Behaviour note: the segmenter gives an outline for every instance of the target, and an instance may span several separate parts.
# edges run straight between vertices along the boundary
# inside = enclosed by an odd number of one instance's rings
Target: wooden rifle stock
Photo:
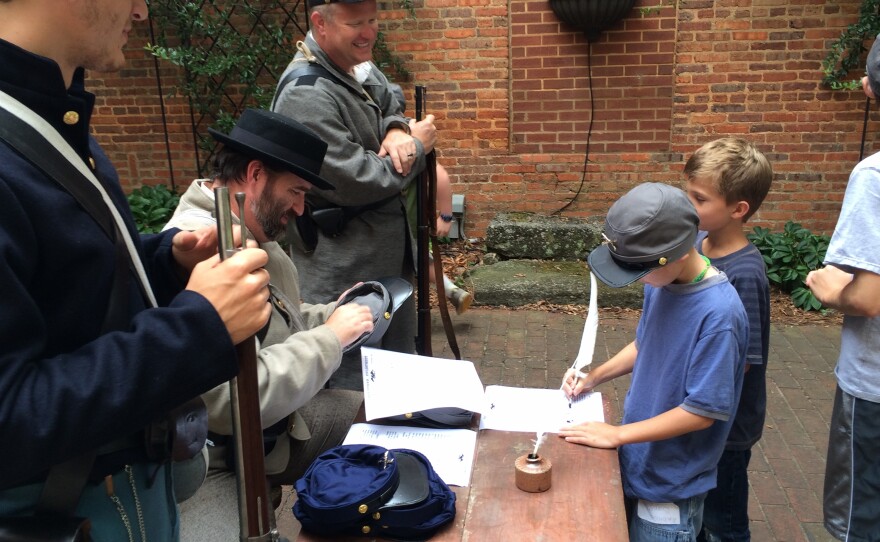
[[[238,494],[240,533],[240,541],[279,541],[280,537],[275,525],[274,511],[269,500],[267,480],[265,472],[263,440],[258,381],[256,339],[252,336],[235,346],[239,361],[239,375],[230,381],[230,399],[235,451],[235,460]],[[223,260],[235,253],[232,240],[232,221],[227,187],[216,187],[214,191],[220,255]],[[244,194],[239,192],[236,196],[241,224],[241,245],[246,246],[247,233],[244,224]]]

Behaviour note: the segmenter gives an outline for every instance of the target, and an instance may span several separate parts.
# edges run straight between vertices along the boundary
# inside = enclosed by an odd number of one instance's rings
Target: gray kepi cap
[[[604,283],[615,288],[623,287],[643,277],[655,269],[677,260],[687,253],[694,245],[700,217],[683,190],[661,183],[645,183],[635,187],[615,202],[610,208],[605,220],[604,229],[605,242],[590,253],[588,259],[590,269]]]

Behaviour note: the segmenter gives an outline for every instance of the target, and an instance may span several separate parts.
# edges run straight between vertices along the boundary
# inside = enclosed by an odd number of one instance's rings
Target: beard
[[[269,197],[263,196],[257,200],[253,210],[254,215],[264,234],[269,241],[275,241],[281,238],[286,232],[286,226],[281,219],[289,213],[289,208]]]

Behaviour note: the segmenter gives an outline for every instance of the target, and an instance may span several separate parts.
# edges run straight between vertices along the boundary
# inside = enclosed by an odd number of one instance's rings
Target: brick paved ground
[[[833,541],[822,525],[821,499],[828,429],[835,383],[833,373],[839,347],[839,328],[814,325],[794,326],[772,325],[768,372],[768,414],[763,438],[754,449],[750,469],[751,490],[750,511],[752,533],[754,542],[829,542]],[[484,385],[498,384],[531,387],[557,387],[564,372],[574,358],[579,346],[583,325],[583,317],[536,311],[516,311],[475,308],[463,315],[453,317],[462,357],[474,362]],[[605,360],[634,338],[635,319],[601,318],[594,360]],[[622,378],[596,388],[611,399],[613,422],[617,422],[629,380]],[[452,358],[441,326],[435,321],[433,341],[435,357]],[[289,525],[289,507],[282,504],[279,526]]]

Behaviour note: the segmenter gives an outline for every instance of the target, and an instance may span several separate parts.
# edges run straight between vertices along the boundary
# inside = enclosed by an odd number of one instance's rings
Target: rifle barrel
[[[429,196],[431,192],[431,174],[434,168],[430,164],[430,159],[433,155],[433,150],[426,158],[426,166],[419,176],[417,186],[417,314],[418,318],[417,325],[418,336],[416,341],[418,355],[432,356],[431,337],[430,292],[429,265],[429,235],[430,221],[433,217],[433,206]],[[418,84],[415,88],[416,110],[416,121],[422,120],[423,107],[425,103],[425,87]]]
[[[231,412],[234,438],[241,541],[275,541],[279,539],[269,498],[264,460],[264,452],[257,372],[257,354],[255,337],[251,336],[235,346],[239,361],[239,375],[230,381]],[[220,257],[224,260],[236,252],[233,241],[230,203],[228,187],[215,187],[214,192]],[[246,245],[247,232],[244,223],[244,193],[235,194],[238,205],[241,226],[242,248]]]

